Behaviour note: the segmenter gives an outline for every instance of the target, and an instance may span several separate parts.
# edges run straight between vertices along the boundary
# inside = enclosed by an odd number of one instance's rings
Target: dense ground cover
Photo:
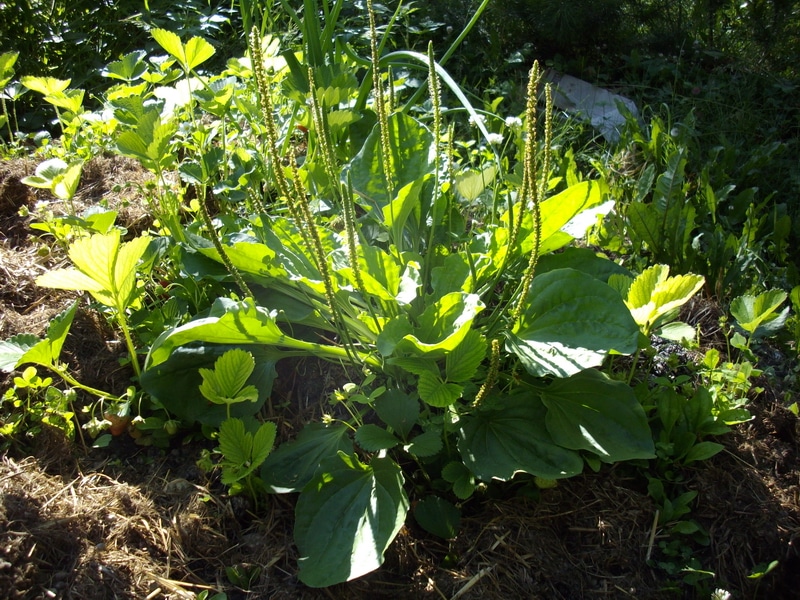
[[[556,112],[538,66],[519,54],[503,81],[485,82],[483,98],[458,83],[463,40],[482,32],[480,17],[497,18],[483,1],[441,49],[413,46],[421,32],[443,31],[434,11],[355,11],[345,2],[308,2],[300,10],[260,15],[256,7],[240,6],[242,28],[256,23],[245,48],[224,57],[206,38],[152,26],[148,43],[108,64],[93,99],[69,80],[15,73],[19,56],[8,52],[0,61],[6,85],[38,94],[55,116],[53,132],[19,134],[10,92],[3,125],[10,131],[2,173],[3,270],[9,282],[2,295],[2,462],[0,518],[5,525],[0,580],[11,597],[351,597],[355,596],[544,597],[789,597],[796,585],[798,518],[796,365],[800,295],[794,250],[797,237],[796,109],[779,104],[797,85],[721,59],[699,40],[685,56],[645,57],[631,52],[615,88],[639,98],[643,119],[631,115],[617,142],[604,142],[576,117]],[[756,123],[721,129],[730,107],[742,108]],[[730,97],[744,76],[762,87]],[[767,119],[756,110],[766,99],[775,103]]]

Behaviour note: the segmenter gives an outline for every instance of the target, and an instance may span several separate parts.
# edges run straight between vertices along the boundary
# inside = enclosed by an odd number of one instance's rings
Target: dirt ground
[[[292,539],[294,495],[269,496],[257,507],[240,496],[228,497],[215,472],[205,473],[195,464],[208,443],[197,441],[164,449],[137,446],[132,439],[121,435],[106,449],[90,449],[65,439],[58,430],[44,428],[40,434],[0,453],[0,599],[190,599],[204,590],[225,592],[230,599],[407,598],[484,599],[693,598],[691,587],[679,583],[685,573],[668,574],[669,539],[654,523],[657,507],[648,494],[641,472],[625,464],[568,479],[534,497],[520,493],[520,485],[493,486],[464,506],[461,532],[455,540],[445,541],[427,534],[410,520],[390,548],[382,569],[352,582],[321,590],[305,588],[296,578],[297,552]],[[797,598],[800,585],[800,473],[798,458],[799,423],[767,381],[750,407],[756,418],[719,439],[726,451],[682,473],[688,488],[699,492],[691,514],[709,534],[708,545],[687,544],[702,570],[715,573],[707,587],[727,589],[733,599]],[[44,253],[18,210],[45,198],[18,182],[36,166],[31,161],[11,161],[0,166],[0,340],[22,332],[41,335],[48,323],[75,296],[34,286],[35,276],[64,260],[58,253]],[[120,368],[114,331],[100,318],[82,306],[66,347],[66,358],[81,381],[100,388],[124,390],[129,374]],[[336,374],[313,360],[280,364],[273,405],[290,407],[276,417],[281,440],[312,417],[335,386]],[[120,217],[133,229],[141,226],[143,215],[134,210],[136,187],[124,184],[144,177],[129,161],[103,158],[87,170],[78,200],[88,204],[113,194],[128,213]],[[760,580],[748,577],[756,567],[776,560],[779,565]],[[0,394],[11,384],[11,377],[0,373]]]

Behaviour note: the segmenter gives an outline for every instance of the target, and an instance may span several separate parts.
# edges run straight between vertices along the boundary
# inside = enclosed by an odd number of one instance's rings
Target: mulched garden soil
[[[480,599],[693,598],[693,588],[679,582],[684,574],[668,574],[670,537],[655,523],[657,507],[646,491],[646,479],[629,465],[619,465],[559,482],[555,488],[525,495],[523,485],[491,486],[464,506],[461,531],[454,540],[440,540],[418,528],[411,517],[390,548],[382,569],[354,581],[320,590],[307,588],[296,579],[297,552],[291,537],[295,495],[267,496],[257,506],[240,496],[229,497],[216,472],[206,473],[195,464],[209,442],[177,440],[170,449],[143,447],[126,435],[115,438],[108,449],[92,449],[64,438],[59,430],[45,428],[33,438],[17,440],[0,457],[0,599],[191,599],[204,590],[224,591],[230,599],[310,599],[411,598]],[[764,381],[765,390],[750,403],[755,418],[718,440],[726,449],[712,459],[681,472],[686,488],[699,492],[691,515],[708,532],[709,544],[688,544],[702,569],[716,574],[707,587],[727,589],[734,599],[797,598],[800,587],[800,471],[798,467],[799,420],[785,408],[781,396]],[[34,211],[37,201],[55,202],[19,183],[20,178],[33,172],[35,162],[21,160],[2,163],[0,172],[0,340],[22,332],[42,335],[50,319],[75,299],[73,294],[37,288],[32,280],[44,270],[65,264],[64,252],[30,236],[29,218],[17,214],[23,205]],[[284,441],[323,410],[328,396],[345,377],[338,368],[314,361],[281,362],[269,414],[279,424],[279,438]],[[68,340],[65,357],[80,380],[103,389],[125,390],[130,374],[119,366],[120,345],[108,323],[82,305]],[[137,211],[136,187],[123,184],[147,179],[131,162],[103,157],[88,165],[77,202],[88,204],[113,197],[129,230],[147,226],[143,211]],[[755,567],[775,561],[780,564],[760,580],[749,578]],[[11,385],[11,376],[0,374],[0,394]]]

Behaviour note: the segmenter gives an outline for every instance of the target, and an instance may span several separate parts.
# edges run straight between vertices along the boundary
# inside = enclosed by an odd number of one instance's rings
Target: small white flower
[[[505,118],[505,123],[506,127],[510,128],[521,127],[522,125],[522,121],[519,117],[513,116],[509,116]]]
[[[670,131],[670,135],[674,138],[676,138],[680,135],[680,131],[678,127],[673,127]]]
[[[502,134],[494,133],[489,133],[487,137],[488,143],[492,145],[497,145],[502,144],[504,139]]]
[[[484,124],[486,119],[483,115],[471,115],[469,118],[469,123],[473,125]]]

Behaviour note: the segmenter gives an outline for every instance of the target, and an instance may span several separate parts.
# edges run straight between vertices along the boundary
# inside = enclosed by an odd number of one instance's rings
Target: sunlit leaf
[[[612,351],[628,354],[636,351],[639,329],[616,291],[593,277],[572,269],[556,269],[535,277],[518,325],[507,337],[506,348],[517,355],[524,366],[532,374],[538,376],[552,375],[566,377],[585,369],[600,365],[607,354]]]

